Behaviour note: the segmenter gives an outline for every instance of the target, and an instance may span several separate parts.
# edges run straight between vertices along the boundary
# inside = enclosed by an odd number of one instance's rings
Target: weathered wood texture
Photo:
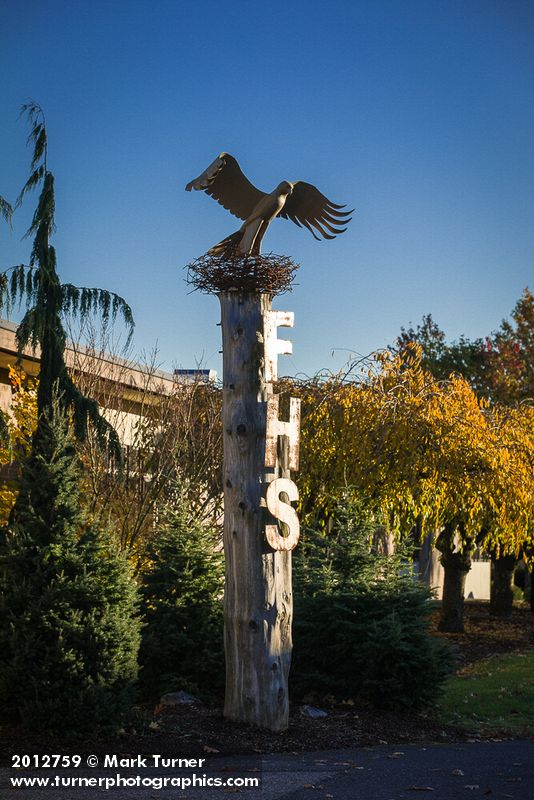
[[[300,530],[298,518],[296,512],[290,503],[299,500],[298,490],[294,482],[286,478],[278,478],[269,483],[266,495],[267,510],[279,521],[275,524],[268,524],[265,528],[265,535],[268,542],[274,550],[293,550],[298,543]],[[280,530],[280,521],[283,525],[283,536]],[[281,500],[283,494],[285,500]]]
[[[296,472],[299,468],[300,409],[300,399],[290,398],[289,421],[284,422],[279,419],[279,395],[269,395],[266,410],[267,417],[265,459],[265,466],[276,467],[280,462],[278,447],[279,436],[283,435],[287,438],[289,445],[289,451],[288,455],[289,463],[283,465]]]
[[[270,310],[264,317],[264,338],[265,360],[265,380],[269,382],[278,380],[277,365],[278,355],[283,354],[292,354],[292,341],[277,338],[277,327],[293,327],[294,323],[294,316],[293,312],[274,311]]]
[[[265,485],[277,477],[289,477],[289,471],[279,464],[265,468],[266,407],[273,390],[270,381],[266,380],[265,321],[270,319],[271,303],[269,296],[254,293],[244,294],[231,291],[219,294],[222,316],[223,356],[224,501],[225,507],[224,544],[226,567],[225,606],[226,691],[224,712],[226,717],[276,731],[286,729],[288,721],[288,679],[292,650],[291,629],[292,607],[291,580],[291,553],[283,550],[272,550],[265,537]]]

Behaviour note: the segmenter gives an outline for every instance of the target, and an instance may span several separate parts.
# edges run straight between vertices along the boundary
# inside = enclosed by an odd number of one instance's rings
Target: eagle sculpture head
[[[290,195],[293,190],[293,183],[286,181],[282,181],[275,190],[277,194]]]

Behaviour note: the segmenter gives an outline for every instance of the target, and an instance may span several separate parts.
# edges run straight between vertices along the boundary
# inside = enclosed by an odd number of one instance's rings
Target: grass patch
[[[513,654],[491,657],[468,667],[448,681],[443,695],[438,706],[438,713],[441,721],[485,733],[496,732],[516,735],[522,733],[534,734],[534,650],[523,654]]]

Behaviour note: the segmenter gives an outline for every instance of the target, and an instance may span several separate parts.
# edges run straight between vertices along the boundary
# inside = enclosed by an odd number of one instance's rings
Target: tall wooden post
[[[276,360],[278,352],[290,352],[289,344],[276,339],[276,326],[292,324],[292,315],[272,311],[270,295],[254,292],[225,291],[220,293],[223,352],[224,513],[224,543],[226,570],[224,610],[225,620],[226,686],[224,714],[230,718],[276,731],[287,728],[289,711],[288,684],[292,645],[291,632],[292,608],[291,570],[291,549],[298,539],[298,523],[294,510],[287,501],[299,498],[296,487],[289,479],[289,468],[298,464],[298,404],[293,400],[289,423],[279,422],[272,382],[276,379]],[[286,503],[279,500],[282,493],[286,493]]]

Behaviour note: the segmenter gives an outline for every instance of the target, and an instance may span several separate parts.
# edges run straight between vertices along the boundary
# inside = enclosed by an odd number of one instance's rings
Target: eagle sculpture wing
[[[293,183],[293,191],[288,197],[279,216],[291,220],[300,227],[304,226],[311,232],[315,239],[320,240],[313,228],[320,233],[324,239],[333,239],[337,235],[346,231],[346,227],[339,227],[348,224],[351,219],[350,215],[353,210],[345,212],[340,210],[346,206],[333,203],[313,185],[302,181]]]
[[[199,177],[187,184],[186,190],[197,189],[203,190],[234,215],[243,220],[247,219],[260,201],[267,195],[255,187],[244,175],[236,159],[228,153],[222,152]]]

